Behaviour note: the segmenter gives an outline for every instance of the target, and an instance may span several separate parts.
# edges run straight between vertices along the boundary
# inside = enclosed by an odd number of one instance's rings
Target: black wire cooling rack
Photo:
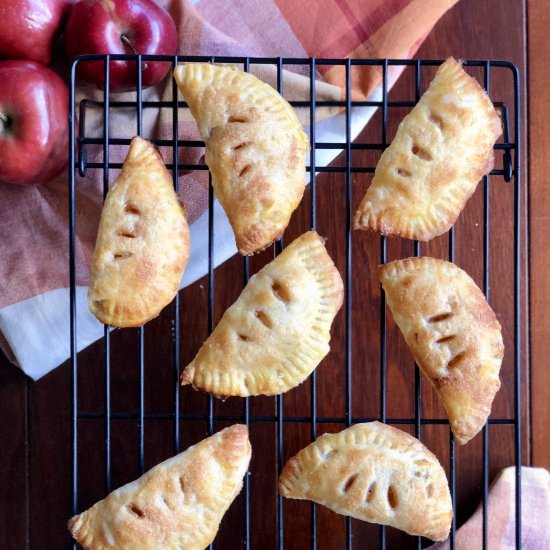
[[[173,413],[165,416],[173,423],[174,452],[183,450],[180,435],[190,421],[204,421],[210,434],[218,422],[242,422],[252,426],[260,423],[273,429],[276,469],[280,472],[285,460],[286,431],[292,423],[308,424],[311,439],[317,437],[319,425],[336,425],[340,429],[351,424],[375,419],[395,425],[409,426],[416,437],[422,438],[424,427],[446,425],[446,418],[426,418],[422,416],[421,383],[418,367],[414,371],[414,415],[407,418],[392,418],[387,415],[388,391],[387,365],[388,360],[387,319],[383,293],[380,298],[379,371],[379,415],[360,418],[352,413],[353,364],[360,360],[352,357],[352,234],[351,229],[354,174],[373,174],[376,161],[365,164],[354,163],[353,152],[361,149],[381,153],[389,141],[388,118],[393,109],[413,108],[427,80],[423,72],[440,64],[439,60],[371,60],[170,56],[88,55],[76,59],[72,65],[70,84],[70,144],[69,157],[70,332],[72,385],[72,514],[82,510],[79,488],[84,477],[101,476],[99,471],[84,471],[81,467],[82,451],[78,449],[81,424],[89,415],[79,407],[80,397],[85,389],[79,385],[77,348],[76,279],[77,210],[76,205],[77,178],[92,170],[101,170],[105,194],[112,179],[108,171],[121,167],[120,163],[109,162],[110,145],[128,145],[130,139],[110,138],[109,118],[111,111],[118,108],[134,109],[138,136],[142,133],[145,109],[171,109],[173,139],[153,141],[156,145],[172,148],[172,157],[167,166],[171,170],[175,187],[183,170],[207,170],[205,163],[185,164],[178,162],[180,149],[203,147],[202,142],[182,139],[179,134],[179,113],[186,105],[178,100],[176,83],[172,82],[172,99],[168,101],[144,101],[142,95],[142,65],[147,61],[167,61],[174,67],[181,62],[213,62],[238,64],[247,71],[257,64],[275,66],[277,89],[283,94],[283,68],[290,66],[309,77],[309,100],[290,102],[296,107],[308,109],[311,150],[309,157],[309,226],[316,229],[321,213],[317,207],[317,176],[325,171],[343,175],[346,210],[344,280],[346,284],[344,307],[344,345],[341,375],[345,380],[345,415],[328,417],[318,414],[317,371],[304,383],[309,385],[309,415],[285,415],[285,395],[274,398],[274,415],[251,414],[250,399],[243,399],[241,414],[216,415],[213,397],[208,397],[206,412],[181,413],[180,362],[186,335],[181,333],[180,296],[176,297],[168,312],[171,316],[171,369],[173,373],[173,393],[165,398],[172,403]],[[508,101],[495,102],[503,120],[503,140],[495,145],[498,162],[490,174],[483,179],[482,250],[478,261],[483,264],[482,287],[487,295],[491,288],[491,221],[490,180],[513,187],[513,199],[506,215],[513,219],[513,234],[507,254],[513,255],[513,320],[507,353],[513,366],[513,414],[491,418],[482,435],[481,484],[479,494],[483,507],[483,549],[487,548],[490,525],[487,509],[490,468],[489,431],[493,425],[509,425],[513,432],[515,464],[520,466],[522,453],[521,414],[521,226],[519,73],[514,65],[503,60],[464,61],[467,70],[476,71],[485,89],[491,94],[491,83],[496,74],[507,73],[510,81]],[[112,437],[112,387],[111,331],[105,326],[103,340],[103,450],[104,494],[113,489],[111,481]],[[116,101],[109,93],[109,68],[111,61],[132,60],[137,66],[135,101]],[[144,367],[146,327],[138,328],[138,403],[135,418],[138,435],[137,457],[140,471],[144,470],[144,436],[146,420]],[[252,493],[257,471],[246,477],[243,494],[233,506],[242,506],[241,525],[234,527],[237,534],[226,548],[253,548]],[[76,101],[78,65],[84,61],[104,64],[104,90],[102,99]],[[381,118],[381,139],[359,143],[351,141],[351,113],[355,107],[376,107]],[[335,107],[345,114],[345,141],[329,143],[316,141],[316,108]],[[381,99],[374,101],[354,100],[351,93],[352,70],[358,67],[373,67],[380,71],[383,91]],[[322,101],[317,98],[315,75],[324,66],[340,67],[345,74],[345,98],[340,101]],[[209,333],[214,327],[214,291],[215,287],[213,193],[209,185],[209,230],[206,316]],[[273,549],[297,548],[287,532],[288,517],[282,497],[278,496],[273,482],[273,495],[265,495],[265,499],[275,499]],[[389,70],[399,65],[413,72],[414,87],[410,99],[395,102],[388,92]],[[347,517],[342,548],[387,547],[386,527],[378,527],[378,540],[367,541],[355,536],[352,521]],[[448,459],[447,470],[455,511],[457,487],[456,475],[458,454],[452,434],[447,430]],[[103,136],[86,136],[85,120],[86,110],[90,105],[103,110]],[[309,512],[309,549],[326,548],[321,539],[317,505],[307,504]],[[516,467],[515,481],[516,549],[521,547],[521,469]],[[316,149],[343,150],[343,162],[325,166],[316,166]],[[102,162],[87,162],[86,147],[91,144],[103,147]],[[448,233],[448,259],[455,260],[455,228]],[[388,240],[380,237],[379,259],[382,264],[388,259]],[[428,540],[409,538],[411,547],[422,548],[428,545]],[[250,259],[243,258],[243,282],[250,276]],[[456,519],[450,533],[450,549],[455,547]],[[414,242],[414,255],[421,255],[421,244]],[[276,243],[274,252],[279,253],[284,245],[282,240]]]

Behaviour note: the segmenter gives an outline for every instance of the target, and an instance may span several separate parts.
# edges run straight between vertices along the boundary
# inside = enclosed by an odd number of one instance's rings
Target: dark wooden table
[[[440,21],[419,51],[419,58],[493,58],[513,61],[522,72],[522,96],[529,89],[529,101],[522,102],[523,184],[522,241],[524,282],[531,281],[529,302],[526,283],[522,288],[523,463],[550,466],[550,445],[545,424],[550,408],[550,389],[545,380],[545,360],[550,352],[549,280],[550,252],[546,244],[550,205],[544,186],[550,167],[550,156],[543,154],[550,146],[548,95],[550,72],[546,65],[550,51],[545,33],[550,23],[550,9],[545,0],[463,0]],[[70,541],[63,527],[70,513],[71,489],[70,369],[68,363],[34,384],[2,359],[0,374],[0,549],[67,548]],[[379,416],[380,388],[378,339],[380,300],[375,268],[380,259],[380,240],[375,235],[353,235],[353,417]],[[139,476],[137,331],[119,331],[112,336],[111,367],[111,484],[113,488]],[[170,365],[170,318],[165,315],[147,325],[145,339],[145,409],[144,468],[148,468],[174,453],[174,380]],[[86,507],[104,495],[104,374],[102,364],[103,347],[100,342],[79,355],[80,410],[89,412],[89,418],[79,421],[80,506]],[[513,300],[509,257],[513,227],[511,190],[496,177],[491,188],[491,303],[500,316],[508,349],[513,347]],[[275,548],[276,456],[274,424],[256,422],[250,430],[254,448],[251,502],[252,548]],[[387,417],[402,418],[414,416],[414,369],[411,357],[388,315]],[[345,268],[345,183],[342,174],[323,174],[317,180],[319,213],[319,232],[329,237],[329,249],[342,273]],[[327,418],[345,414],[345,317],[341,311],[334,324],[333,351],[318,370],[318,416]],[[207,298],[206,279],[181,292],[182,365],[192,358],[207,333]],[[456,261],[481,284],[482,233],[478,223],[482,215],[482,185],[457,224]],[[480,436],[459,452],[457,467],[457,524],[463,523],[474,510],[480,498],[482,445]],[[216,271],[215,322],[242,289],[242,258],[233,258]],[[309,546],[310,507],[306,503],[286,502],[286,547],[299,550]],[[490,426],[490,477],[514,460],[512,426]],[[345,519],[318,507],[318,549],[345,548]],[[237,549],[242,532],[242,502],[232,507],[224,521],[216,548]],[[508,354],[502,370],[503,387],[494,405],[495,416],[513,415],[513,360]],[[448,465],[449,446],[448,427],[436,425],[422,427],[422,439]],[[310,440],[310,424],[294,422],[285,424],[285,458],[290,456]],[[298,416],[311,414],[309,382],[285,396],[285,414]],[[180,430],[182,449],[204,436],[207,428],[203,420],[185,420]],[[205,413],[207,398],[186,388],[181,395],[181,414]],[[366,548],[365,540],[376,546],[379,528],[353,521],[354,548]],[[422,385],[422,416],[429,418],[445,417],[430,387]],[[309,193],[287,232],[288,241],[309,226]],[[251,415],[275,415],[275,399],[258,398],[250,401]],[[215,414],[241,416],[244,408],[240,399],[215,404]],[[440,238],[422,247],[422,254],[447,257],[448,238]],[[389,259],[413,254],[412,243],[391,240],[388,246]],[[510,102],[510,83],[498,80],[492,83],[492,95]],[[360,174],[353,177],[354,201],[358,201],[371,178]],[[411,75],[405,75],[391,94],[410,96]],[[400,533],[388,529],[388,548],[407,547]],[[250,260],[252,273],[270,259],[272,250]],[[375,119],[360,139],[379,131],[380,121]],[[317,427],[320,432],[342,428],[325,422]],[[389,118],[392,135],[400,117]],[[531,222],[529,250],[527,246],[527,219]],[[530,174],[530,204],[526,199]],[[218,422],[216,430],[228,423]]]

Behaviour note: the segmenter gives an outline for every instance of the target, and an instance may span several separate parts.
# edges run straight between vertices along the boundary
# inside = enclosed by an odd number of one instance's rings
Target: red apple
[[[170,14],[152,0],[83,0],[73,6],[65,31],[65,48],[68,56],[72,58],[82,54],[138,54],[174,55],[177,50],[177,34],[175,24]],[[110,90],[117,91],[135,89],[136,83],[137,65],[135,61],[110,61]],[[169,62],[145,62],[142,68],[142,83],[144,87],[150,86],[162,80],[171,67]],[[104,65],[101,61],[81,62],[78,68],[79,77],[103,87],[104,77]]]
[[[67,87],[60,77],[47,67],[31,61],[10,60],[0,62],[0,180],[5,183],[24,184],[44,183],[60,172],[67,165],[68,149],[68,92]]]
[[[0,57],[4,57],[33,60],[47,65],[50,61],[53,42],[61,24],[65,11],[69,4],[69,0],[0,0]]]

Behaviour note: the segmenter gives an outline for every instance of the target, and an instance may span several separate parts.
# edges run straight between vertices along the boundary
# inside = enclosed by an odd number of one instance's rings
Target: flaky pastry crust
[[[466,73],[459,62],[450,57],[438,70],[428,89],[415,107],[401,122],[393,142],[383,153],[376,168],[374,177],[355,215],[354,228],[375,230],[385,235],[427,241],[449,230],[475,190],[481,177],[490,171],[493,165],[493,146],[501,133],[501,122],[492,102],[476,80]]]
[[[135,481],[119,488],[84,512],[72,518],[68,525],[72,535],[85,550],[203,550],[214,540],[223,516],[241,489],[251,456],[251,450],[247,427],[243,425],[233,425],[203,440],[180,454],[157,465]]]
[[[412,535],[420,535],[436,541],[447,539],[452,519],[452,505],[445,472],[437,459],[419,440],[400,430],[378,422],[356,424],[338,433],[324,434],[287,462],[279,479],[280,494],[288,498],[310,500],[323,505],[336,512],[362,520],[396,527]]]
[[[305,186],[305,160],[309,142],[292,107],[270,86],[252,75],[232,67],[202,63],[180,64],[174,71],[176,82],[196,121],[206,145],[205,159],[211,173],[215,195],[223,207],[232,226],[240,254],[249,255],[264,249],[283,233],[293,212],[301,201]]]
[[[103,323],[118,327],[138,327],[156,316],[176,295],[189,255],[189,230],[184,210],[174,190],[171,176],[167,170],[160,155],[151,143],[136,136],[132,141],[120,174],[107,194],[101,216],[95,248],[92,260],[88,301],[90,310]]]
[[[481,291],[467,273],[452,263],[434,258],[420,257],[391,262],[380,267],[380,279],[386,294],[387,303],[419,367],[436,389],[447,412],[451,428],[457,441],[464,445],[481,430],[489,415],[494,398],[500,386],[499,374],[504,353],[504,348],[500,324]]]
[[[339,273],[327,252],[322,238],[313,230],[302,235],[285,248],[281,254],[252,277],[238,299],[224,314],[219,323],[182,374],[182,384],[188,384],[220,397],[234,396],[273,395],[287,391],[304,381],[330,350],[330,331],[332,322],[343,302],[343,284]]]

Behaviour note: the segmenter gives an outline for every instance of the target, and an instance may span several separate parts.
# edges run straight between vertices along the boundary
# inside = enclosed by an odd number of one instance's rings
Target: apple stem
[[[9,128],[11,124],[11,120],[9,116],[4,113],[0,112],[0,133],[5,130]]]
[[[134,47],[130,40],[126,34],[121,34],[120,38],[123,43],[124,44],[129,48],[130,48],[132,52],[136,55],[138,55],[138,53]]]

